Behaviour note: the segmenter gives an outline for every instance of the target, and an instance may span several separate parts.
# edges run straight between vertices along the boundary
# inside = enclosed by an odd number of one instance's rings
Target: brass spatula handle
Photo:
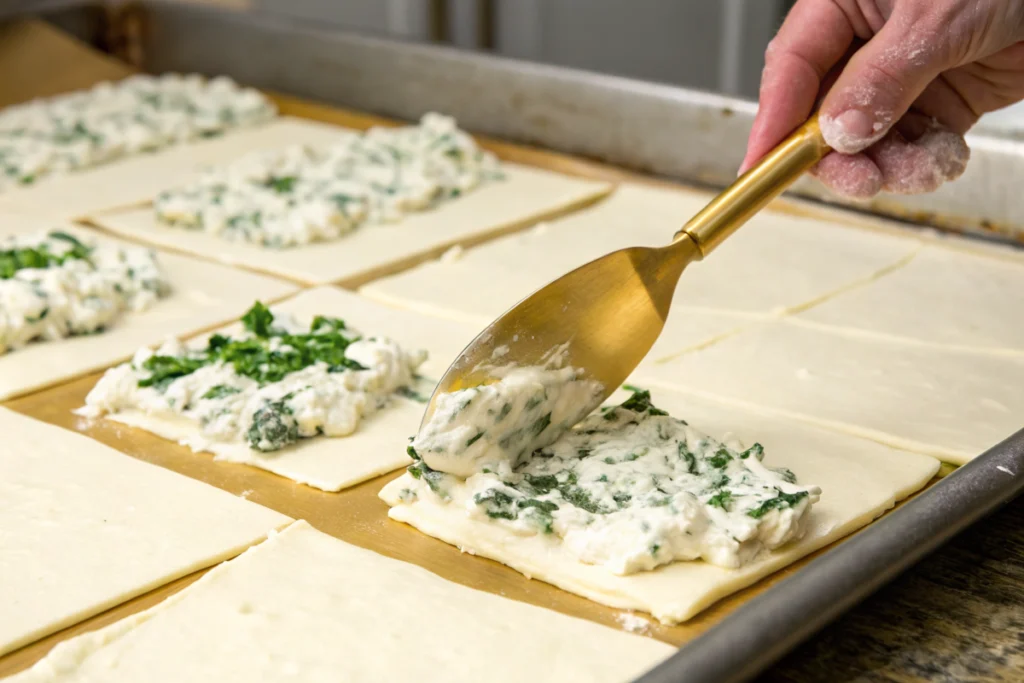
[[[816,114],[804,124],[692,218],[674,237],[674,242],[688,235],[697,246],[704,257],[708,254],[755,214],[825,156],[831,150],[823,140]]]

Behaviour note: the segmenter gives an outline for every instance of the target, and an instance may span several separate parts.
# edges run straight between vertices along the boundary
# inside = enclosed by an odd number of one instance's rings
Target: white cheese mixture
[[[100,332],[126,311],[143,311],[169,292],[169,284],[159,267],[154,253],[148,249],[91,246],[64,232],[55,231],[13,237],[0,241],[0,355],[36,339],[51,340],[69,336]]]
[[[413,440],[411,447],[431,469],[465,478],[485,470],[499,471],[503,468],[515,468],[537,449],[552,443],[581,420],[592,405],[599,401],[602,388],[600,384],[582,378],[575,368],[511,368],[495,383],[440,395],[436,398],[433,414]]]
[[[454,119],[431,113],[424,116],[419,125],[396,128],[373,128],[364,133],[349,133],[338,143],[324,149],[295,146],[283,150],[250,154],[227,166],[208,170],[193,184],[161,193],[154,202],[157,218],[164,223],[204,231],[230,239],[281,248],[334,239],[365,223],[396,221],[409,212],[420,211],[474,189],[481,183],[501,177],[496,158],[477,147],[471,136],[458,129]]]
[[[806,530],[810,510],[821,492],[817,487],[798,485],[792,472],[771,470],[762,464],[763,450],[758,443],[749,448],[720,443],[651,405],[649,392],[636,390],[633,397],[621,405],[596,412],[554,441],[523,458],[491,462],[463,479],[437,470],[414,443],[409,452],[417,461],[409,469],[419,486],[403,493],[405,502],[424,494],[464,509],[471,518],[489,520],[521,534],[549,534],[581,562],[602,566],[622,576],[677,561],[701,559],[723,567],[739,568],[763,549],[773,549],[801,537]],[[469,434],[491,429],[492,415],[466,409],[453,414]]]
[[[196,450],[206,450],[210,443],[245,443],[261,453],[278,450],[299,440],[322,434],[333,438],[355,433],[362,419],[387,405],[396,392],[411,389],[416,371],[426,358],[425,352],[406,352],[388,338],[363,338],[347,328],[341,320],[319,316],[305,326],[290,317],[272,314],[261,304],[256,304],[242,319],[246,332],[238,337],[212,335],[205,348],[190,348],[171,340],[155,351],[142,348],[131,361],[109,370],[89,394],[81,414],[92,417],[137,410],[148,415],[193,421],[198,425],[200,438],[187,443]]]
[[[5,108],[0,113],[0,189],[19,184],[30,184],[49,173],[61,173],[93,166],[126,156],[218,134],[230,128],[254,124],[272,118],[276,112],[273,104],[256,90],[241,87],[228,78],[220,77],[208,80],[197,75],[185,76],[170,74],[161,76],[136,75],[117,82],[103,82],[90,89]]]

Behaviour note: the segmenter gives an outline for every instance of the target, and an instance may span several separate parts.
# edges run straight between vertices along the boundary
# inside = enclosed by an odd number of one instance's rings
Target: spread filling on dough
[[[160,193],[155,202],[156,216],[161,222],[273,248],[284,248],[337,238],[365,223],[394,221],[411,212],[421,211],[468,192],[482,184],[502,177],[496,157],[480,149],[469,135],[459,129],[452,118],[428,112],[417,125],[398,128],[373,128],[363,133],[350,132],[337,143],[323,149],[295,146],[282,150],[254,153],[226,166],[209,169],[192,184]]]
[[[650,569],[675,561],[702,559],[723,567],[738,568],[763,549],[773,549],[801,537],[806,531],[811,506],[818,500],[820,488],[797,484],[794,473],[762,465],[763,447],[720,443],[652,405],[649,392],[632,388],[633,396],[620,405],[596,411],[570,430],[564,421],[547,442],[531,450],[503,449],[490,433],[495,431],[494,420],[506,407],[535,439],[546,431],[548,420],[525,408],[551,387],[520,381],[513,382],[453,393],[446,397],[408,451],[416,462],[408,469],[416,484],[401,491],[401,502],[410,503],[423,496],[463,509],[469,517],[502,525],[521,535],[551,534],[559,538],[564,548],[583,563],[599,565],[620,576]],[[442,472],[434,465],[458,464]]]
[[[88,245],[67,232],[53,231],[12,237],[0,241],[0,355],[37,339],[52,340],[74,335],[99,333],[126,311],[143,311],[170,291],[169,283],[159,267],[154,253],[147,249]]]
[[[168,74],[160,76],[136,75],[114,83],[103,82],[90,89],[4,108],[0,114],[0,190],[10,186],[30,184],[46,175],[91,167],[133,154],[152,151],[178,143],[216,135],[228,129],[269,120],[277,113],[273,104],[256,90],[241,87],[225,76],[209,80],[197,75]]]
[[[173,339],[154,351],[143,347],[131,361],[109,370],[88,395],[81,414],[92,417],[132,410],[159,417],[184,418],[197,423],[201,438],[188,444],[197,450],[207,450],[211,443],[247,443],[250,448],[262,452],[277,451],[303,438],[318,436],[338,437],[354,434],[363,418],[387,406],[396,392],[410,392],[416,378],[414,373],[427,357],[425,351],[407,352],[390,339],[373,337],[363,338],[337,318],[318,316],[304,325],[287,315],[275,314],[258,302],[241,319],[245,332],[238,336],[212,335],[203,348],[190,348]]]
[[[465,478],[482,471],[503,471],[517,467],[536,450],[552,443],[581,420],[595,403],[600,401],[601,385],[583,378],[578,370],[571,368],[525,367],[496,371],[501,379],[494,383],[438,395],[433,414],[414,439],[410,447],[429,469]]]

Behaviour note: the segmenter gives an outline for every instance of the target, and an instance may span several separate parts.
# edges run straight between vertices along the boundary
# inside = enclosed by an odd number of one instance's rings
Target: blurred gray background
[[[251,9],[294,19],[405,39],[447,43],[466,48],[490,51],[507,56],[667,83],[755,99],[765,49],[793,0],[251,0]]]

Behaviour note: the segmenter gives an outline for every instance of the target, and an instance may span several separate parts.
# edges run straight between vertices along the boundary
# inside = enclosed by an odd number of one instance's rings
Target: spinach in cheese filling
[[[601,385],[582,377],[577,369],[530,367],[497,371],[502,376],[499,382],[437,396],[432,417],[413,440],[412,447],[430,468],[464,477],[483,470],[498,470],[503,467],[518,465],[536,449],[553,442],[585,416],[586,412],[600,399]]]
[[[210,169],[192,184],[161,193],[154,202],[157,219],[161,222],[273,248],[283,248],[339,238],[364,223],[392,222],[411,212],[422,211],[501,177],[496,158],[477,147],[472,138],[456,127],[455,119],[428,113],[417,126],[371,129],[365,133],[350,132],[328,147],[316,149],[299,146],[248,155],[224,167]]]
[[[470,516],[506,526],[520,534],[541,534],[558,538],[564,549],[585,563],[600,565],[617,574],[629,574],[681,560],[701,559],[725,567],[740,567],[762,549],[774,549],[805,534],[810,510],[821,492],[817,487],[798,485],[792,471],[771,469],[762,464],[763,448],[757,443],[747,449],[719,442],[653,406],[649,392],[635,389],[631,398],[620,405],[595,412],[569,431],[523,458],[488,464],[462,478],[438,471],[414,440],[409,451],[416,461],[409,471],[445,504],[462,506]],[[403,502],[412,502],[420,494],[411,489]]]
[[[0,239],[0,355],[36,339],[52,340],[69,336],[97,333],[112,325],[123,313],[143,311],[169,292],[169,284],[158,265],[154,253],[146,249],[88,245],[67,232],[54,231]]]
[[[262,122],[276,115],[274,105],[257,91],[243,88],[224,77],[207,80],[201,77],[169,74],[161,76],[136,75],[114,83],[101,83],[90,89],[9,107],[0,111],[0,191],[8,186],[32,184],[44,176],[86,168],[138,153],[152,151],[178,143],[216,135],[231,128]]]
[[[299,440],[319,435],[344,436],[355,432],[363,418],[387,406],[397,391],[414,386],[416,369],[425,361],[425,352],[406,352],[391,340],[376,337],[364,338],[348,328],[342,320],[318,315],[305,325],[285,315],[276,315],[258,302],[240,319],[245,332],[237,336],[213,334],[203,347],[190,348],[173,339],[157,350],[141,349],[132,361],[108,371],[89,394],[83,414],[91,416],[130,411],[174,419],[184,418],[197,423],[201,437],[190,444],[201,450],[210,444],[242,442],[258,452],[278,451]]]

